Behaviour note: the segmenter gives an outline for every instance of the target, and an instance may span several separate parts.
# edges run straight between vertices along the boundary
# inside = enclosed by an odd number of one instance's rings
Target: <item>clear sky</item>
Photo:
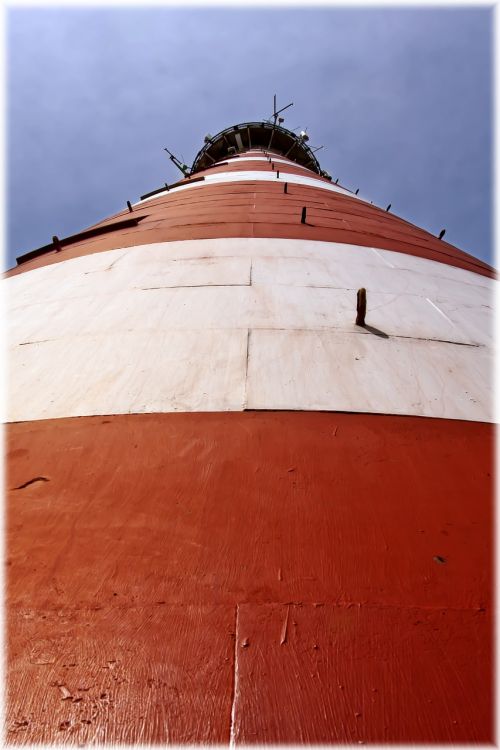
[[[383,208],[391,202],[393,212],[435,234],[445,227],[447,241],[492,263],[492,52],[493,10],[486,7],[284,8],[128,7],[12,8],[8,11],[7,42],[7,218],[8,234],[6,268],[15,264],[15,256],[50,242],[53,235],[65,237],[125,207],[127,201],[181,176],[162,149],[166,146],[190,165],[208,132],[212,134],[239,122],[270,117],[274,92],[281,107],[293,100],[295,106],[286,111],[285,128],[307,127],[311,146],[326,146],[317,153],[321,166],[342,183]]]

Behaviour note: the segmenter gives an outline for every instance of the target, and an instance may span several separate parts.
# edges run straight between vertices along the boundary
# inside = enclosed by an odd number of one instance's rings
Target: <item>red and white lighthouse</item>
[[[482,262],[342,187],[323,171],[305,139],[272,122],[248,122],[209,137],[182,181],[160,187],[89,229],[21,256],[6,280],[10,313],[7,453],[7,740],[12,743],[427,743],[492,742],[492,316],[493,270]],[[366,289],[366,315],[356,320],[360,289]]]

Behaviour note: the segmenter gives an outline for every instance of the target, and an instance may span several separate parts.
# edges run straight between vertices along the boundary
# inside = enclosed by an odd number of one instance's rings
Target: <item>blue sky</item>
[[[313,146],[325,145],[317,155],[324,170],[381,207],[391,203],[393,212],[435,234],[445,227],[447,241],[492,263],[492,44],[493,10],[486,7],[434,7],[202,8],[116,6],[108,8],[10,8],[7,16],[7,268],[15,264],[15,256],[81,229],[125,207],[126,201],[180,176],[163,151],[165,145],[190,165],[205,137],[238,122],[270,116],[274,92],[281,107],[293,100],[295,106],[286,112],[285,128],[307,127]]]

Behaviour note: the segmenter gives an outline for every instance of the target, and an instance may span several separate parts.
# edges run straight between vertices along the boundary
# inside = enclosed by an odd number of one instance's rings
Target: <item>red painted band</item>
[[[91,240],[76,240],[59,252],[49,252],[9,271],[7,276],[74,257],[110,249],[177,240],[208,239],[223,237],[260,237],[320,240],[393,250],[467,269],[488,277],[494,277],[494,270],[482,261],[458,249],[403,220],[356,198],[310,186],[291,184],[285,195],[282,181],[251,181],[217,184],[200,183],[191,189],[163,195],[140,204],[141,215],[147,214],[136,227],[116,231]],[[130,213],[126,210],[105,220],[103,225]],[[303,205],[307,206],[307,223],[300,222]]]
[[[248,413],[133,415],[68,419],[7,426],[8,469],[7,526],[8,720],[8,742],[92,741],[137,743],[152,742],[340,743],[351,742],[492,742],[491,584],[492,568],[492,425],[468,422],[341,413]]]

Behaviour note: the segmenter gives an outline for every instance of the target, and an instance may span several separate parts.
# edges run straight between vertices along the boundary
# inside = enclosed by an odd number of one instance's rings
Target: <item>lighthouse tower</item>
[[[158,187],[95,226],[22,255],[7,277],[9,313],[6,541],[7,741],[11,743],[431,743],[492,742],[492,313],[493,271],[489,266],[340,185],[321,168],[306,138],[286,130],[276,117],[269,122],[245,122],[209,137],[179,182]]]

